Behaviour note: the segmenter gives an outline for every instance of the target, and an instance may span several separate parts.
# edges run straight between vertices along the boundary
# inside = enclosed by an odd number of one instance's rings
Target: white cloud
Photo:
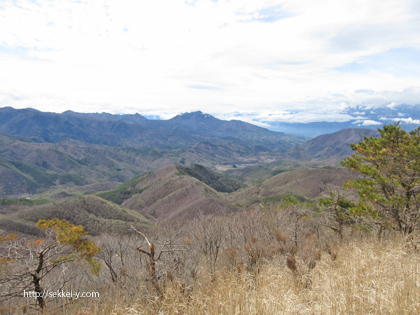
[[[249,0],[145,1],[111,0],[86,1],[7,0],[0,3],[0,106],[29,107],[52,111],[74,110],[83,112],[150,113],[169,118],[181,112],[197,110],[220,115],[239,112],[259,121],[289,120],[307,122],[321,119],[327,121],[343,121],[350,119],[345,112],[346,108],[358,105],[374,107],[390,104],[416,104],[420,98],[420,75],[401,75],[370,67],[364,63],[365,73],[339,71],[339,67],[360,62],[365,57],[399,47],[420,48],[420,15],[410,0],[334,1],[279,0],[263,1]],[[399,67],[397,58],[394,67]]]
[[[307,123],[316,121],[333,122],[344,122],[360,118],[362,117],[355,117],[338,110],[327,111],[320,109],[297,111],[290,111],[274,110],[266,109],[268,110],[242,112],[239,114],[238,112],[226,113],[222,115],[218,114],[214,115],[218,118],[226,120],[238,119],[265,127],[269,127],[271,123],[275,122],[298,123]]]
[[[407,118],[390,118],[388,119],[394,121],[398,121],[408,124],[420,124],[420,120],[416,119],[412,119],[411,117]]]
[[[363,126],[378,125],[382,125],[382,123],[372,120],[363,120],[360,125]]]
[[[373,108],[378,107],[385,106],[389,108],[394,109],[401,104],[411,105],[415,105],[419,104],[420,94],[420,87],[409,87],[399,90],[389,90],[375,91],[359,92],[355,93],[350,96],[352,105],[365,105],[366,108]]]
[[[365,119],[354,120],[356,121],[352,122],[352,124],[359,126],[365,126],[378,125],[382,125],[382,123],[373,120]]]

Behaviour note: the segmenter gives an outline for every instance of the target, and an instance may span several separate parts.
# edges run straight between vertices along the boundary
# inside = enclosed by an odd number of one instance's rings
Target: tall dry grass
[[[163,295],[159,296],[153,288],[152,284],[142,273],[146,272],[148,266],[141,260],[128,260],[131,264],[116,283],[106,281],[104,275],[95,277],[91,275],[84,280],[78,279],[83,285],[83,291],[99,291],[101,298],[83,299],[70,301],[62,300],[47,302],[47,310],[42,314],[97,315],[110,314],[114,315],[161,314],[312,314],[420,314],[420,252],[407,245],[407,239],[393,237],[381,241],[371,236],[365,238],[319,248],[315,260],[308,260],[305,245],[312,239],[306,238],[301,251],[297,252],[295,257],[283,252],[273,256],[262,256],[257,262],[247,265],[243,259],[230,259],[230,250],[224,252],[229,256],[222,257],[212,271],[201,255],[190,257],[191,253],[186,254],[190,260],[198,259],[194,275],[186,277],[181,273],[166,274],[166,278],[161,282]],[[28,308],[28,301],[16,300],[19,302],[0,306],[0,314],[40,314],[36,309]],[[264,242],[256,241],[252,246],[264,247]],[[192,268],[190,264],[184,267],[185,273]],[[254,254],[254,249],[246,253]]]
[[[334,249],[333,255],[324,252],[313,270],[308,270],[305,264],[297,258],[295,271],[288,268],[285,261],[274,261],[262,266],[257,273],[240,270],[228,270],[221,267],[217,270],[215,279],[209,273],[202,269],[193,285],[188,288],[175,279],[167,283],[163,299],[137,297],[137,301],[133,300],[124,306],[111,300],[94,311],[94,305],[91,314],[101,314],[105,310],[114,315],[131,314],[292,314],[420,314],[420,254],[406,249],[404,239],[395,239],[381,242],[373,238],[360,242],[351,242],[341,245]]]

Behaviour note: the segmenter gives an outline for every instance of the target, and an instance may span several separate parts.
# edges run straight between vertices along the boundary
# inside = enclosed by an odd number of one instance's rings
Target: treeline
[[[187,175],[191,176],[201,181],[214,189],[219,192],[230,193],[240,189],[244,187],[244,184],[236,180],[227,177],[212,171],[203,166],[198,164],[195,164],[191,166],[178,165],[176,166],[180,174]]]

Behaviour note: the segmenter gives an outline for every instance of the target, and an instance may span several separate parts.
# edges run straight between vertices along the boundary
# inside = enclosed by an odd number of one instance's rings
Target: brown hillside
[[[316,199],[329,192],[332,187],[341,187],[348,180],[357,176],[343,168],[336,168],[325,167],[327,168],[313,169],[308,168],[293,170],[279,174],[263,182],[261,185],[252,187],[238,192],[236,195],[237,202],[244,205],[260,201],[267,197],[288,194],[293,194],[302,196],[311,199]]]
[[[141,191],[141,193],[135,194],[121,204],[130,209],[136,210],[148,218],[161,222],[177,221],[191,218],[199,214],[218,214],[236,210],[236,208],[224,201],[224,195],[215,191],[215,190],[195,178],[185,175],[180,175],[174,165],[170,165],[149,174],[133,188]]]

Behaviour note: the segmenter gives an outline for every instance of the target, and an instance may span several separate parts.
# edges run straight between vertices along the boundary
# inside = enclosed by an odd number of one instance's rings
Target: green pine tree
[[[407,234],[420,227],[420,149],[420,127],[408,133],[397,124],[391,125],[385,125],[383,129],[379,129],[380,137],[365,137],[364,141],[351,145],[355,152],[343,161],[342,165],[354,172],[360,173],[364,177],[350,181],[344,186],[355,188],[360,198],[359,208],[380,220],[383,227],[392,227]]]

